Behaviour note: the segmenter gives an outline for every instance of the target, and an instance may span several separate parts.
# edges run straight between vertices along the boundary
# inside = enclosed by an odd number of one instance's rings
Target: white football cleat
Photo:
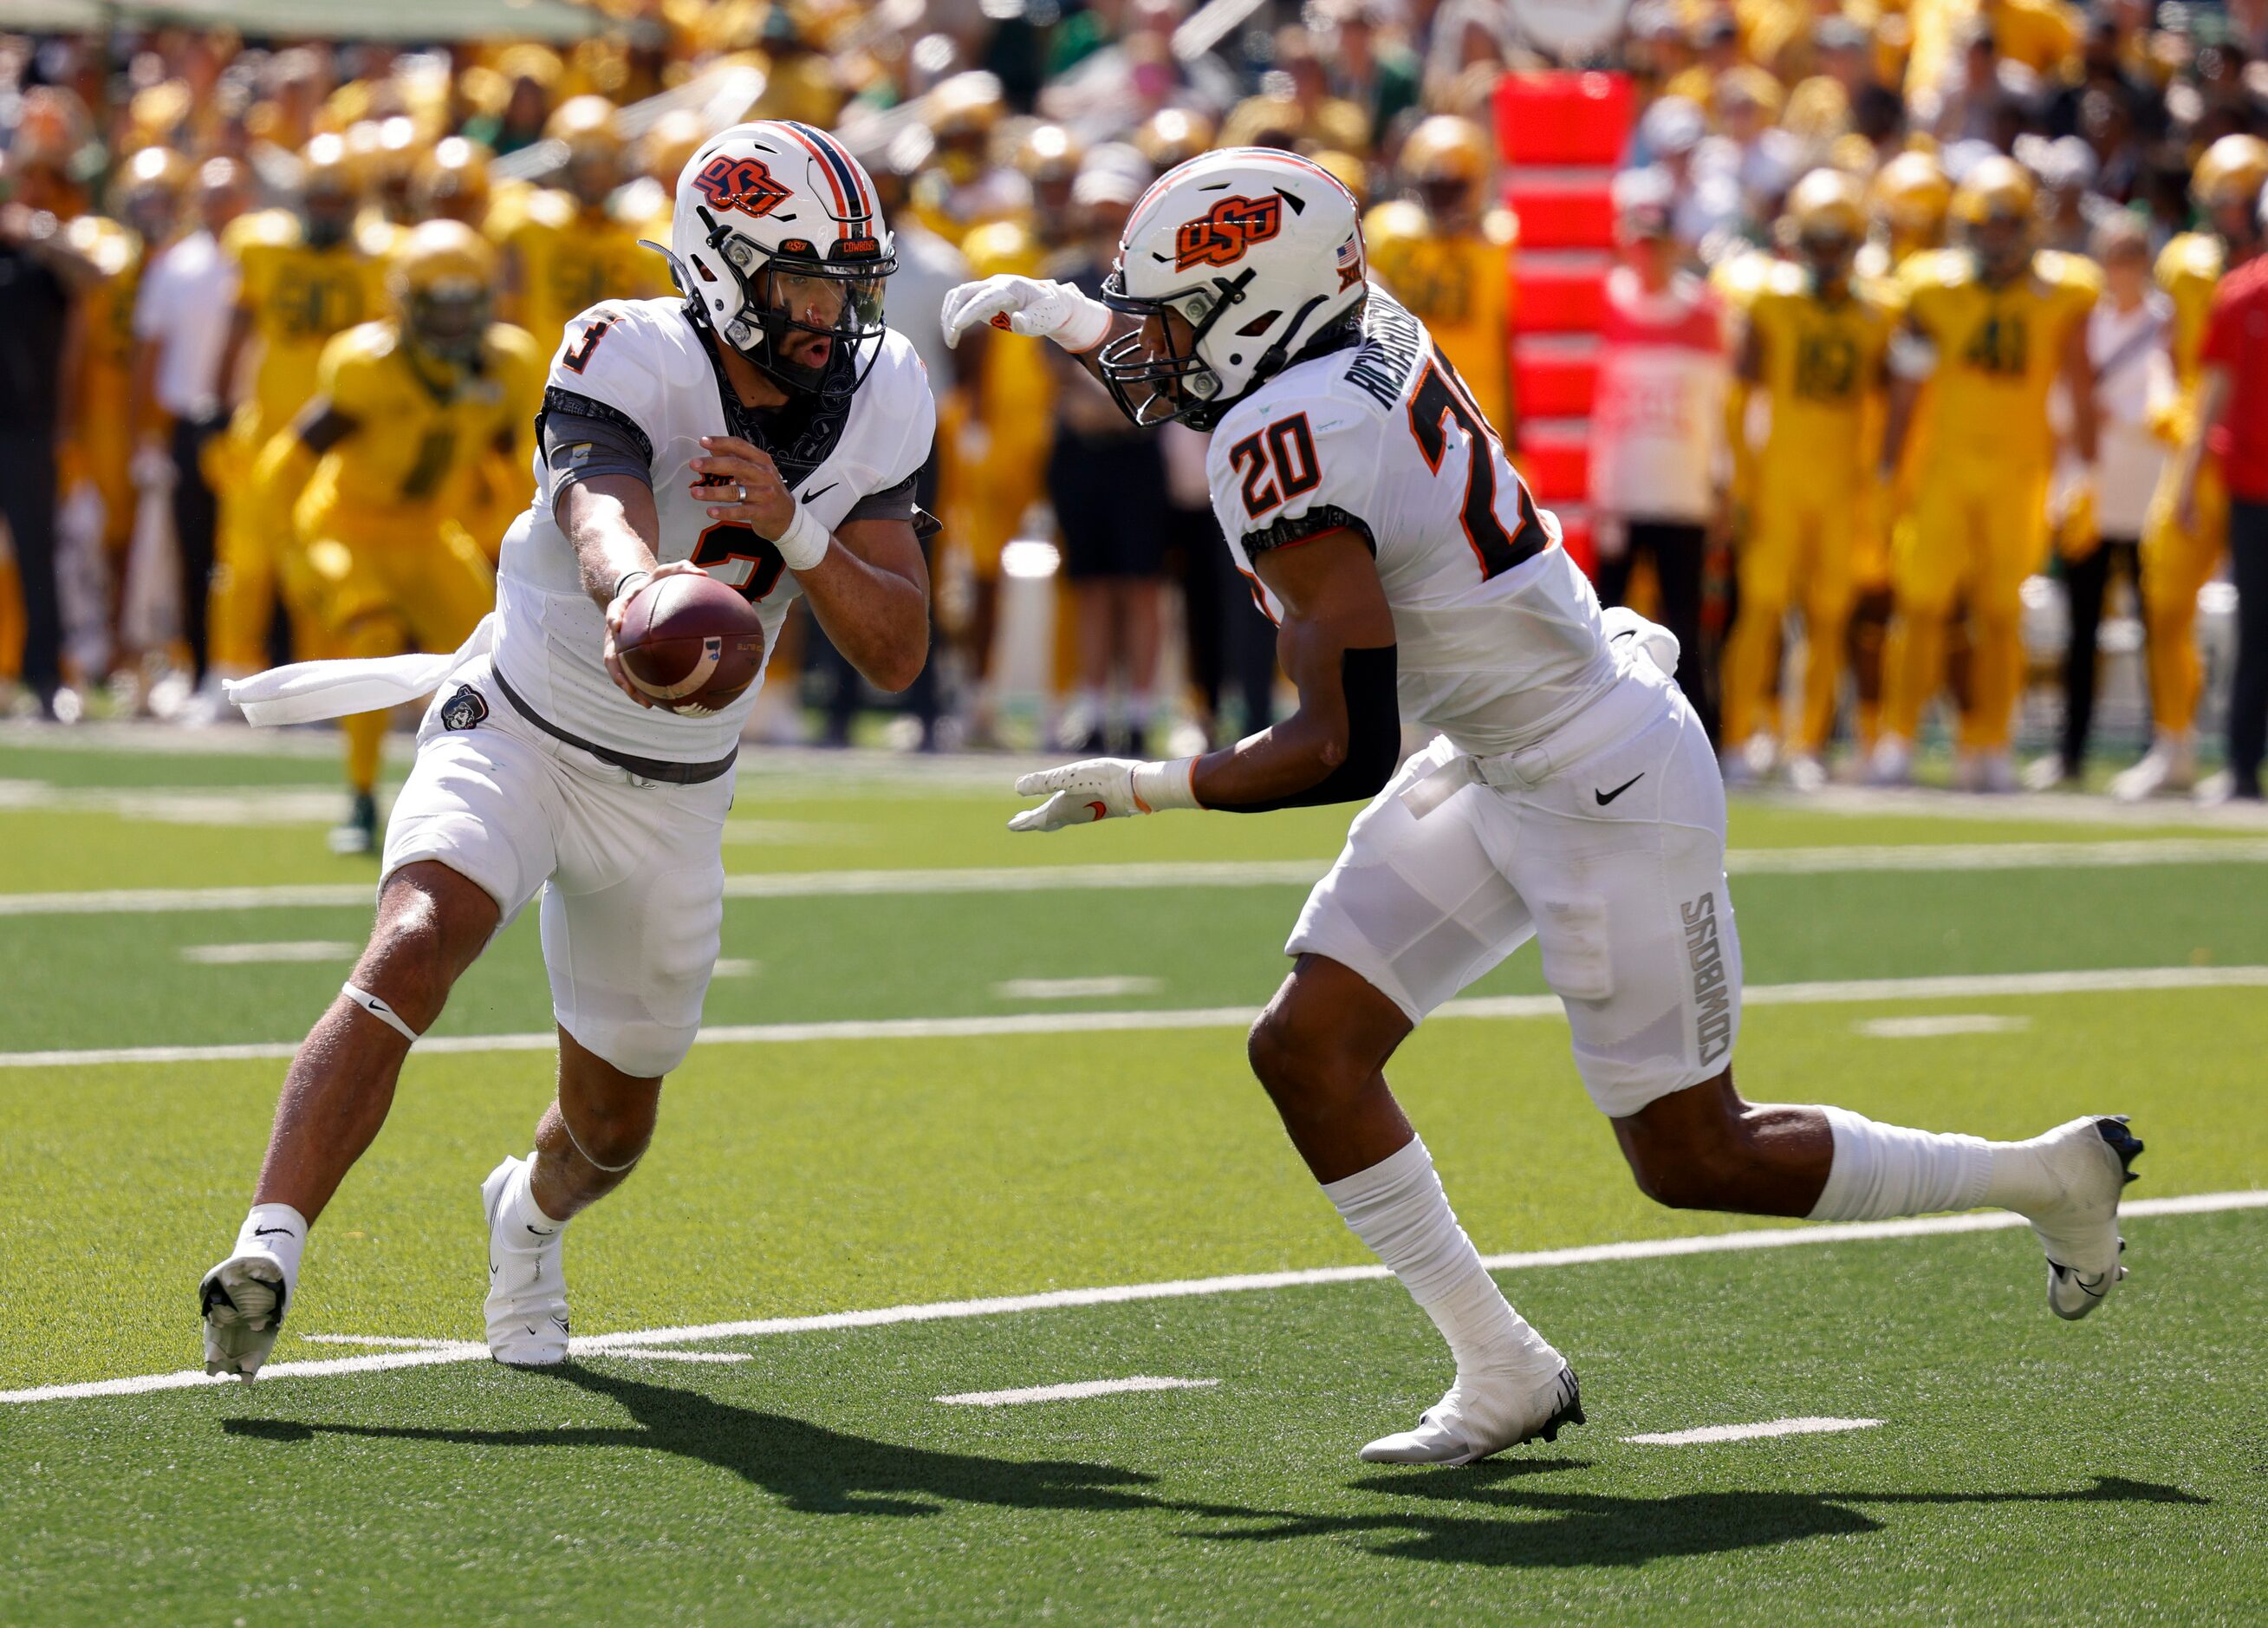
[[[1577,1376],[1572,1367],[1565,1366],[1539,1385],[1506,1377],[1487,1377],[1469,1382],[1462,1374],[1439,1403],[1425,1411],[1416,1428],[1373,1440],[1359,1451],[1362,1461],[1385,1463],[1463,1465],[1535,1439],[1554,1442],[1562,1426],[1586,1423]]]
[[[1821,792],[1829,783],[1829,773],[1820,757],[1807,752],[1797,752],[1786,761],[1786,777],[1789,786],[1797,792],[1808,795]]]
[[[208,1374],[232,1374],[249,1383],[267,1359],[279,1335],[290,1293],[284,1263],[274,1254],[264,1249],[241,1251],[210,1270],[200,1284],[200,1306],[203,1326],[205,1370]]]
[[[2145,1146],[2128,1131],[2126,1116],[2074,1119],[2032,1141],[2045,1174],[2061,1190],[2062,1197],[2051,1206],[2028,1217],[2048,1256],[2048,1298],[2051,1311],[2068,1321],[2089,1315],[2127,1273],[2119,1258],[2124,1246],[2117,1227],[2117,1207],[2124,1186],[2135,1179],[2129,1168]]]
[[[514,1190],[526,1182],[533,1160],[507,1157],[482,1182],[482,1199],[490,1230],[489,1258],[490,1285],[484,1306],[488,1344],[496,1360],[514,1366],[549,1366],[562,1364],[567,1357],[570,1327],[563,1265],[563,1225],[556,1224],[546,1231],[515,1219]],[[508,1228],[519,1228],[520,1236],[509,1235]]]
[[[1912,774],[1912,755],[1911,747],[1902,738],[1886,733],[1879,739],[1868,761],[1867,778],[1870,785],[1887,787],[1903,786],[1911,784]]]
[[[2110,795],[2121,801],[2142,801],[2162,791],[2178,792],[2190,791],[2196,778],[2195,745],[2188,735],[2162,739],[2152,747],[2140,760],[2117,776],[2110,783]]]

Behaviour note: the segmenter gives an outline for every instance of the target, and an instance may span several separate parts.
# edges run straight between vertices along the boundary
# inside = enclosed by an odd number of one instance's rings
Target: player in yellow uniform
[[[966,553],[974,588],[963,651],[976,692],[972,719],[973,737],[981,743],[989,738],[992,722],[988,667],[996,623],[1002,554],[1028,509],[1043,495],[1051,446],[1056,386],[1045,356],[1038,347],[1015,343],[994,343],[989,331],[962,347],[964,379],[972,381],[961,401],[950,406],[939,437],[948,451],[943,490],[946,511],[944,537]],[[1049,256],[1071,240],[1070,186],[1081,159],[1076,143],[1060,126],[1040,126],[1020,143],[1014,170],[1035,206],[1017,217],[994,220],[968,228],[960,242],[971,280],[996,275],[1048,276]]]
[[[284,537],[267,526],[249,488],[252,470],[269,438],[291,423],[315,393],[319,363],[331,337],[380,314],[383,296],[379,256],[356,224],[362,200],[342,139],[334,134],[314,137],[303,154],[301,189],[296,210],[276,209],[247,214],[230,225],[222,244],[239,269],[239,293],[219,376],[232,384],[249,379],[225,436],[207,457],[220,505],[216,565],[210,593],[211,668],[204,708],[220,716],[219,682],[269,665],[271,622],[276,610]]]
[[[1907,779],[1921,710],[1943,681],[1946,629],[1956,600],[1966,596],[1974,653],[1971,710],[1962,722],[1958,781],[1975,789],[2012,790],[2015,782],[2008,749],[2021,666],[2021,584],[2045,561],[2048,486],[2056,452],[2046,406],[2051,387],[2060,376],[2073,402],[2073,438],[2081,466],[2092,469],[2096,452],[2092,371],[2086,348],[2086,320],[2101,289],[2100,272],[2084,258],[2033,248],[2034,185],[2014,160],[1995,157],[1980,161],[1955,194],[1955,215],[1965,225],[1964,246],[1915,258],[1901,276],[1906,310],[1881,456],[1885,481],[1898,468],[1919,382],[1929,379],[1931,454],[1915,486],[1913,524],[1895,540],[1893,566],[1895,611],[1883,734],[1873,758],[1877,780]]]
[[[1477,123],[1456,115],[1437,114],[1420,122],[1403,144],[1396,171],[1404,195],[1373,207],[1364,222],[1363,234],[1372,271],[1381,284],[1425,323],[1490,422],[1506,438],[1513,433],[1510,372],[1511,261],[1518,225],[1508,209],[1489,206],[1485,191],[1492,163],[1488,141]]]
[[[1896,480],[1880,488],[1874,521],[1860,534],[1853,567],[1854,595],[1846,648],[1856,693],[1856,736],[1862,757],[1871,755],[1880,733],[1885,652],[1893,606],[1890,564],[1892,538],[1912,526],[1911,500],[1914,483],[1928,450],[1925,428],[1929,412],[1926,384],[1906,436],[1905,453]],[[1954,187],[1935,156],[1911,151],[1894,157],[1878,171],[1870,187],[1870,207],[1876,231],[1858,258],[1857,270],[1863,282],[1882,286],[1895,298],[1897,274],[1917,255],[1941,250],[1946,245]],[[1867,446],[1879,445],[1883,424],[1878,412],[1867,429]]]
[[[453,136],[444,138],[417,161],[411,181],[410,207],[416,221],[438,218],[452,218],[479,229],[484,226],[492,202],[489,153],[485,147],[461,136]]]
[[[347,330],[323,349],[317,391],[296,424],[272,438],[260,458],[254,482],[268,527],[288,539],[284,586],[295,611],[318,630],[326,655],[366,657],[395,654],[405,646],[446,652],[461,644],[493,603],[493,578],[486,553],[455,519],[468,478],[484,451],[512,446],[532,418],[541,394],[545,357],[526,331],[489,320],[496,255],[480,235],[460,223],[437,219],[407,232],[388,270],[392,318]],[[345,719],[351,814],[332,837],[335,851],[371,852],[378,840],[374,792],[387,717],[378,712]]]
[[[1769,429],[1754,464],[1749,527],[1739,556],[1739,611],[1725,658],[1723,718],[1730,778],[1770,765],[1778,733],[1779,633],[1788,608],[1802,607],[1808,652],[1801,717],[1788,768],[1791,784],[1812,790],[1825,783],[1822,757],[1832,731],[1859,539],[1872,522],[1872,470],[1865,433],[1869,407],[1885,390],[1888,349],[1897,320],[1892,304],[1854,277],[1853,262],[1867,226],[1862,191],[1855,178],[1824,168],[1808,174],[1791,193],[1783,232],[1797,259],[1775,264],[1749,305],[1738,376],[1769,408]]]
[[[565,188],[534,194],[503,239],[505,254],[505,316],[548,346],[556,344],[568,320],[605,298],[641,298],[663,291],[656,284],[662,261],[637,246],[639,228],[615,217],[608,203],[622,178],[622,144],[613,105],[601,96],[584,94],[562,104],[547,123],[546,136],[566,146]]]
[[[106,275],[81,297],[84,321],[77,431],[63,443],[59,489],[67,505],[74,487],[89,483],[102,501],[104,549],[114,567],[122,564],[131,537],[138,497],[129,472],[134,450],[132,429],[133,313],[150,248],[161,247],[172,237],[192,173],[188,160],[168,148],[144,148],[129,158],[113,195],[114,217],[85,213],[70,221],[66,229],[70,244]]]
[[[2188,791],[2196,778],[2193,722],[2202,680],[2193,633],[2198,593],[2218,570],[2227,536],[2227,497],[2216,459],[2207,454],[2198,466],[2194,527],[2181,525],[2177,503],[2180,460],[2169,457],[2147,515],[2140,553],[2142,600],[2154,732],[2150,752],[2112,781],[2112,793],[2131,801],[2162,790]],[[2196,434],[2195,410],[2198,352],[2213,294],[2225,273],[2251,258],[2261,247],[2254,206],[2268,182],[2268,142],[2240,133],[2221,137],[2206,150],[2191,174],[2191,192],[2202,217],[2203,229],[2176,235],[2160,254],[2155,276],[2175,308],[2169,343],[2177,393],[2159,416],[2158,431],[2170,444],[2180,447]]]
[[[978,226],[1020,217],[1028,206],[1028,188],[1015,168],[991,163],[991,143],[1005,110],[998,79],[987,72],[957,74],[936,85],[927,98],[926,126],[933,144],[932,159],[912,181],[911,210],[922,225],[967,252],[966,236]]]

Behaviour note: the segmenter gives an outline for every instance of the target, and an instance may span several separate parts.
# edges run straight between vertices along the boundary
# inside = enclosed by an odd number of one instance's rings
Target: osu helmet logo
[[[1176,233],[1176,270],[1185,270],[1198,265],[1226,266],[1241,259],[1251,246],[1274,239],[1281,232],[1283,195],[1272,194],[1258,200],[1234,195],[1217,201],[1204,216],[1182,224]]]
[[[722,154],[712,158],[695,178],[695,188],[721,212],[737,210],[756,218],[765,216],[792,196],[791,190],[774,180],[766,166],[755,158]]]

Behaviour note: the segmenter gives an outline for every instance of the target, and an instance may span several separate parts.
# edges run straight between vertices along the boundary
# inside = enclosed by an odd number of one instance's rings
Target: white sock
[[[1560,1355],[1512,1308],[1481,1264],[1476,1251],[1453,1213],[1422,1138],[1414,1137],[1403,1148],[1366,1169],[1322,1188],[1355,1234],[1392,1270],[1449,1343],[1460,1375],[1477,1372],[1550,1375],[1562,1365]]]
[[[240,1228],[234,1252],[239,1254],[264,1249],[280,1260],[284,1272],[287,1313],[291,1298],[296,1292],[296,1283],[310,1227],[303,1215],[292,1205],[271,1203],[253,1205]]]
[[[1830,1175],[1809,1219],[1870,1220],[1946,1211],[1970,1210],[1988,1204],[2022,1208],[2010,1200],[2029,1189],[2020,1178],[2014,1192],[1995,1197],[1995,1177],[2006,1163],[2010,1175],[2021,1175],[2016,1167],[2030,1161],[2007,1159],[2003,1152],[2021,1149],[2021,1144],[1995,1144],[1970,1135],[1933,1133],[1880,1123],[1842,1108],[1822,1108],[1831,1126],[1834,1146]]]
[[[566,1224],[551,1217],[540,1207],[533,1195],[532,1176],[536,1155],[532,1153],[509,1179],[499,1210],[507,1247],[531,1250],[541,1247]]]

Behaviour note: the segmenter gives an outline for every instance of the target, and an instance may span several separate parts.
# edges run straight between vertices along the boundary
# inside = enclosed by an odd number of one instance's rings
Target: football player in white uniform
[[[561,1045],[557,1097],[539,1123],[532,1156],[504,1160],[482,1185],[490,1236],[488,1340],[498,1360],[533,1366],[562,1362],[569,1344],[561,1237],[567,1220],[620,1182],[648,1146],[662,1080],[690,1048],[718,947],[722,908],[721,830],[733,797],[738,739],[757,688],[706,717],[655,709],[622,678],[611,642],[628,597],[652,577],[705,570],[756,603],[770,644],[794,597],[806,596],[829,637],[867,679],[889,690],[909,684],[926,659],[928,586],[912,490],[932,438],[932,401],[912,346],[881,321],[882,288],[895,262],[868,175],[837,143],[813,128],[777,120],[734,127],[707,141],[681,173],[673,220],[673,271],[683,298],[603,301],[569,324],[553,361],[540,423],[535,499],[504,539],[496,611],[455,657],[282,668],[231,691],[255,721],[285,721],[438,688],[387,836],[375,928],[350,980],[301,1047],[288,1074],[253,1206],[232,1251],[202,1283],[207,1369],[252,1377],[272,1347],[294,1291],[308,1228],[383,1123],[403,1058],[482,948],[536,895]]]
[[[1533,937],[1570,1021],[1577,1068],[1646,1193],[1675,1206],[1852,1220],[1996,1204],[2025,1213],[2048,1250],[2051,1307],[2066,1318],[2089,1311],[2121,1276],[2116,1204],[2138,1144],[2117,1118],[2080,1118],[2028,1143],[1900,1130],[1837,1108],[1750,1105],[1734,1091],[1730,1063],[1741,1006],[1741,957],[1724,876],[1725,804],[1714,755],[1675,682],[1675,641],[1626,611],[1606,614],[1506,460],[1501,442],[1420,323],[1366,280],[1355,201],[1322,168],[1282,151],[1232,148],[1192,159],[1159,179],[1132,213],[1102,302],[1061,284],[1005,276],[955,289],[945,309],[949,338],[980,322],[1051,338],[1086,358],[1138,424],[1175,418],[1211,431],[1211,483],[1221,528],[1279,630],[1279,655],[1301,698],[1296,716],[1230,748],[1169,762],[1094,759],[1024,777],[1017,792],[1048,799],[1011,822],[1030,832],[1170,809],[1258,810],[1369,798],[1336,866],[1311,895],[1286,948],[1296,965],[1250,1034],[1249,1057],[1293,1142],[1351,1228],[1393,1269],[1450,1344],[1456,1380],[1415,1427],[1364,1448],[1368,1461],[1463,1463],[1584,1418],[1575,1374],[1506,1301],[1450,1210],[1427,1152],[1390,1094],[1381,1069],[1416,1022]],[[1401,714],[1440,733],[1397,770]]]

